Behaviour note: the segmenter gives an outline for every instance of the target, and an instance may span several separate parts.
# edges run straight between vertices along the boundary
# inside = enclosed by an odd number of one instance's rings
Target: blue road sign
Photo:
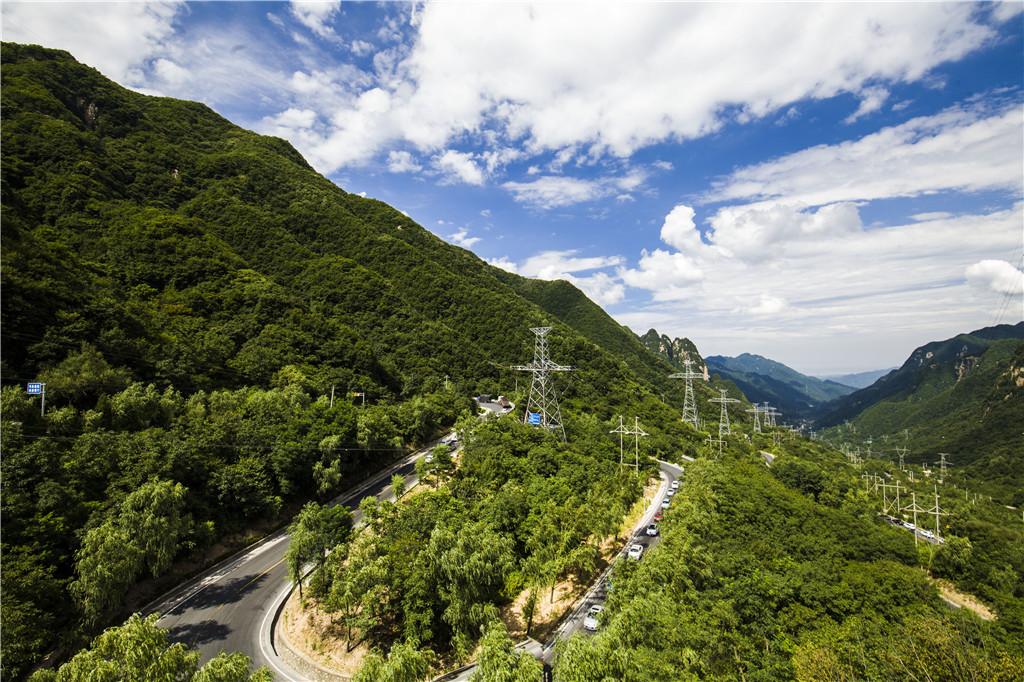
[[[35,382],[27,384],[27,394],[41,394],[43,385],[44,384]]]
[[[541,425],[541,413],[528,413],[527,422],[532,425]]]

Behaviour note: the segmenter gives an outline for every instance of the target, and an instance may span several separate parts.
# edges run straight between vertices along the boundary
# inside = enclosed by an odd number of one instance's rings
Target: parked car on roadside
[[[640,560],[644,550],[644,546],[640,544],[632,544],[629,549],[627,553],[628,558],[632,560]]]
[[[657,523],[652,523],[648,525],[648,526],[645,532],[647,536],[654,537],[659,536],[659,529]]]

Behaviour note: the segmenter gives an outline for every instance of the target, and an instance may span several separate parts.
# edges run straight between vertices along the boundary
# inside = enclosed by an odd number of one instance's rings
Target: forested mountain
[[[855,389],[867,387],[896,368],[888,368],[888,369],[868,371],[848,374],[834,375],[819,377],[824,380],[829,380]]]
[[[707,366],[693,342],[686,337],[671,339],[666,335],[660,334],[652,328],[639,338],[643,344],[648,350],[665,358],[678,370],[684,370],[684,358],[688,356],[692,362],[692,369],[704,374],[705,380],[709,379]]]
[[[874,449],[885,449],[890,457],[896,445],[909,447],[908,462],[934,462],[939,452],[949,453],[955,466],[965,468],[965,474],[1001,495],[1008,504],[1024,504],[1024,366],[1024,322],[1015,324],[989,327],[917,348],[902,366],[869,386],[837,401],[832,409],[818,424],[840,428],[833,434],[837,439],[861,441],[871,438],[878,442]]]
[[[559,682],[697,680],[972,680],[1011,682],[1024,676],[1024,598],[1020,587],[1024,566],[1024,534],[1003,508],[947,501],[946,543],[940,547],[916,543],[911,534],[878,519],[878,494],[862,486],[861,472],[836,453],[802,439],[775,446],[776,460],[766,468],[742,442],[723,458],[688,464],[682,485],[660,527],[663,541],[640,561],[616,564],[600,627],[594,636],[576,636],[559,649],[554,676]],[[993,622],[982,621],[966,609],[953,609],[943,602],[930,575],[952,579],[972,590],[999,615]],[[932,485],[918,480],[919,494]],[[903,474],[879,468],[891,477]]]
[[[552,325],[551,356],[577,369],[559,385],[570,433],[578,419],[600,423],[627,409],[646,425],[654,452],[695,452],[704,435],[691,431],[664,400],[682,402],[667,376],[674,370],[567,282],[539,282],[504,272],[441,240],[392,207],[348,193],[320,175],[285,141],[244,131],[201,104],[143,95],[124,89],[62,51],[5,43],[2,49],[2,328],[4,531],[3,674],[16,678],[58,644],[73,652],[85,636],[166,585],[172,562],[212,551],[231,533],[243,533],[258,521],[273,524],[303,500],[335,492],[344,480],[374,468],[428,439],[472,407],[465,396],[478,392],[512,392],[511,365],[532,359],[534,326]],[[47,414],[24,391],[25,381],[47,382]],[[365,394],[366,408],[356,407],[353,392]]]
[[[718,356],[708,356],[706,360],[710,372],[732,380],[752,402],[767,402],[778,408],[788,417],[806,418],[819,410],[822,404],[849,393],[855,389],[827,380],[823,380],[800,373],[781,363],[756,355],[745,353],[736,357]]]

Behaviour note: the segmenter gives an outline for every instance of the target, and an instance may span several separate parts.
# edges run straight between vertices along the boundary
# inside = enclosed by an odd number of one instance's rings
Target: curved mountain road
[[[251,658],[255,666],[268,666],[276,680],[304,680],[304,676],[290,668],[274,651],[271,632],[275,613],[292,588],[284,558],[289,544],[287,529],[281,529],[155,601],[144,611],[162,614],[157,625],[169,631],[171,641],[184,643],[198,650],[202,663],[222,652],[243,652]],[[357,526],[362,519],[357,506],[363,498],[372,495],[383,501],[393,499],[390,487],[392,474],[398,473],[406,477],[407,489],[416,484],[415,461],[428,453],[430,447],[415,452],[338,497],[332,502],[353,508],[353,521]],[[481,407],[493,413],[505,412],[497,403],[480,403]]]

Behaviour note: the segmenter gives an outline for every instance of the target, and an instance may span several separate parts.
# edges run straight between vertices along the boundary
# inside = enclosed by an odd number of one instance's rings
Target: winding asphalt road
[[[172,641],[184,643],[198,650],[202,663],[222,652],[243,652],[251,658],[255,666],[267,666],[274,674],[275,679],[301,681],[304,677],[287,666],[273,648],[271,633],[275,614],[292,587],[284,559],[288,544],[287,529],[282,529],[230,558],[164,596],[148,608],[145,612],[162,614],[157,624],[168,631]],[[435,443],[394,464],[334,500],[353,509],[353,520],[357,526],[361,519],[357,504],[364,498],[372,495],[383,501],[393,499],[390,488],[391,476],[396,473],[405,476],[408,489],[416,484],[415,461],[426,454]],[[479,403],[487,411],[500,413],[504,410],[495,403]]]

